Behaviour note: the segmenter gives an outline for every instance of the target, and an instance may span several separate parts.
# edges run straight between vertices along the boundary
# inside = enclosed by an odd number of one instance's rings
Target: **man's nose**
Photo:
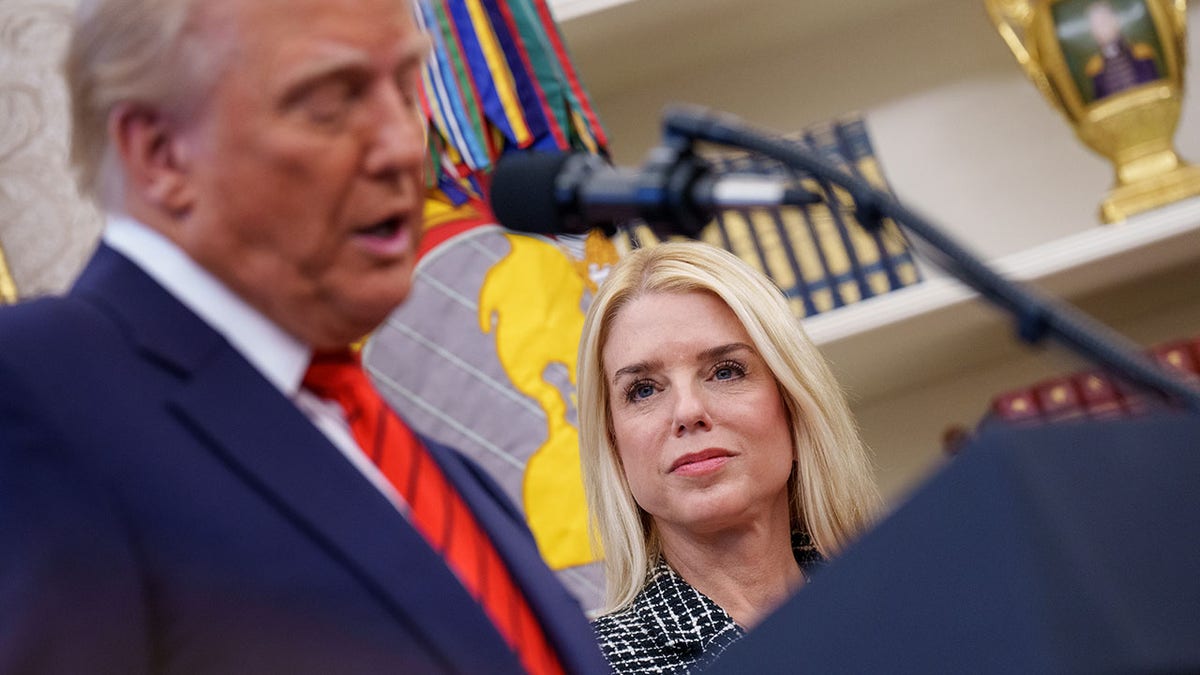
[[[712,421],[708,408],[708,402],[702,387],[698,384],[677,387],[675,391],[673,429],[676,436],[681,436],[694,431],[707,431],[712,429]]]
[[[426,124],[419,104],[408,99],[396,85],[388,85],[380,88],[375,100],[373,124],[371,131],[370,146],[365,158],[365,169],[369,175],[386,176],[414,168],[423,166],[426,147]]]

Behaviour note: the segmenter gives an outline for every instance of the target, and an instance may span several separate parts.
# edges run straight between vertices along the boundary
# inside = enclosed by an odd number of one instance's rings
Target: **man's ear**
[[[179,215],[189,210],[192,204],[192,195],[189,172],[190,166],[184,144],[178,130],[164,113],[147,106],[131,103],[122,103],[113,108],[108,117],[108,133],[124,169],[126,191],[140,201],[159,208],[172,215]]]

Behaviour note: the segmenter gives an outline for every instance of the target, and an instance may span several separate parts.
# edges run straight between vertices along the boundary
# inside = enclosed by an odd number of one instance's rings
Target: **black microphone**
[[[810,204],[820,199],[784,177],[755,174],[718,174],[710,164],[692,153],[678,153],[662,146],[653,150],[645,168],[633,169],[615,167],[599,156],[586,153],[513,153],[500,158],[492,178],[491,205],[499,223],[508,229],[535,234],[583,234],[598,226],[611,236],[619,224],[639,217],[660,234],[681,234],[695,239],[720,209]]]

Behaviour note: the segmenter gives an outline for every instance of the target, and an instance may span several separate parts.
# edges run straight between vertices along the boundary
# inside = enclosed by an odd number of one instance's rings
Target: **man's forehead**
[[[202,27],[225,27],[251,30],[255,33],[270,31],[287,33],[312,28],[311,18],[315,16],[352,18],[368,16],[374,21],[386,16],[389,25],[409,28],[414,33],[419,32],[413,15],[414,7],[412,0],[193,0],[193,20]]]
[[[362,48],[338,42],[317,42],[309,45],[303,58],[292,64],[278,74],[285,84],[296,84],[324,76],[335,71],[351,68],[372,68],[374,60],[371,53]],[[431,48],[431,42],[423,35],[415,34],[394,45],[394,49],[386,57],[387,68],[403,68],[407,66],[419,66],[424,60]]]
[[[323,69],[330,67],[316,62],[348,63],[381,60],[391,68],[422,61],[431,50],[431,43],[417,26],[409,0],[206,0],[197,24],[203,41],[228,41],[234,61],[244,61],[238,68],[258,66],[290,80],[295,78],[294,68],[304,69],[302,61],[313,61],[312,67]]]

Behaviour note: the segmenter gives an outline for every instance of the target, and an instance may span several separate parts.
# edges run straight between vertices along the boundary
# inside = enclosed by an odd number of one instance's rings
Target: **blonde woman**
[[[593,622],[605,654],[616,672],[680,672],[704,666],[806,582],[814,566],[838,553],[869,524],[879,503],[867,456],[842,395],[824,361],[791,314],[781,293],[770,281],[727,252],[699,243],[669,243],[633,252],[614,269],[588,310],[579,359],[579,405],[583,474],[593,525],[605,555],[607,595],[603,614]]]

